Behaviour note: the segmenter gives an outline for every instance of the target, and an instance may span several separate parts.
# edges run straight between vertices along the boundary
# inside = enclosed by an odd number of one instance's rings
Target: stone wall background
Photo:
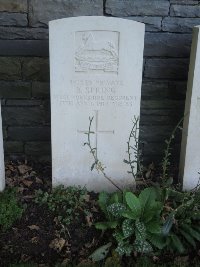
[[[101,15],[125,18],[146,23],[146,28],[141,112],[141,140],[143,144],[144,157],[150,161],[155,159],[160,160],[164,147],[164,141],[170,134],[176,124],[183,114],[188,69],[193,26],[200,24],[200,1],[194,0],[0,0],[0,96],[2,100],[2,108],[4,135],[4,143],[6,155],[12,158],[21,157],[43,159],[50,159],[50,105],[48,39],[48,21],[65,17],[87,15]],[[175,156],[179,155],[180,143],[180,133],[175,142]]]

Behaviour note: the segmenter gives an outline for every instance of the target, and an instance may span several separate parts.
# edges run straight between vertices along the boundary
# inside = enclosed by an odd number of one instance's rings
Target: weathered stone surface
[[[126,19],[128,19],[140,22],[145,23],[145,30],[150,32],[154,32],[161,31],[161,27],[162,17],[151,17],[145,16],[143,17],[126,17]]]
[[[167,17],[163,19],[162,27],[163,31],[173,32],[177,32],[192,33],[192,28],[197,25],[200,24],[200,18],[189,18]]]
[[[24,146],[23,142],[13,141],[5,141],[4,144],[5,153],[22,153],[24,150]]]
[[[183,190],[191,190],[197,187],[199,183],[200,161],[200,144],[199,140],[200,134],[200,75],[200,26],[194,27],[193,36],[192,48],[191,50],[190,65],[188,77],[188,83],[185,107],[185,112],[182,135],[182,140],[180,158],[180,171],[179,176],[183,183]]]
[[[2,192],[4,190],[5,186],[5,171],[4,160],[4,156],[3,139],[2,125],[1,108],[1,102],[0,104],[0,192]]]
[[[192,34],[184,34],[164,33],[146,33],[145,38],[145,47],[144,54],[145,56],[156,57],[189,57],[192,38]]]
[[[146,100],[142,101],[141,106],[142,109],[153,109],[151,108],[156,109],[166,109],[166,108],[170,109],[176,106],[176,108],[180,110],[181,109],[184,107],[184,101],[175,100],[165,99],[167,100],[163,99],[165,100]]]
[[[25,80],[44,81],[49,81],[49,59],[47,58],[36,58],[32,57],[34,58],[24,58],[23,61],[22,69],[23,79]]]
[[[199,0],[170,0],[170,3],[173,4],[182,4],[185,5],[183,4],[192,5],[197,5],[199,2]]]
[[[6,126],[23,126],[27,125],[28,126],[40,125],[45,123],[46,119],[45,113],[44,109],[36,107],[4,107],[2,111],[3,111],[3,120]]]
[[[25,145],[25,153],[26,155],[37,156],[37,157],[40,156],[49,155],[50,158],[51,152],[51,146],[50,142],[27,142]]]
[[[57,0],[30,0],[29,7],[29,21],[30,25],[35,27],[40,26],[48,26],[48,22],[55,19],[60,19],[65,17],[82,16],[99,15],[103,15],[103,1],[99,0],[61,0],[63,1]]]
[[[124,1],[120,0],[106,0],[106,6],[105,12],[110,15],[117,16],[133,16],[131,15],[140,16],[148,16],[146,15],[153,16],[163,16],[168,15],[169,9],[169,1],[167,0],[150,0],[152,1],[147,0],[143,0],[141,4],[141,0],[128,0]]]
[[[0,40],[0,56],[40,56],[47,57],[49,54],[49,49],[48,40],[11,40],[13,41],[7,40]]]
[[[49,98],[50,96],[50,85],[49,83],[41,82],[33,82],[32,85],[32,96],[36,98]]]
[[[150,100],[153,99],[158,99],[158,100],[162,99],[181,100],[185,100],[185,96],[187,85],[187,83],[182,81],[171,81],[173,82],[160,81],[154,80],[156,81],[143,81],[142,90],[142,99]],[[140,111],[143,112],[143,110]]]
[[[8,138],[9,140],[22,141],[50,141],[50,127],[48,126],[43,126],[41,127],[9,127],[8,130],[8,134],[7,132]]]
[[[13,12],[27,12],[27,0],[1,0],[0,7],[0,11]]]
[[[44,28],[35,28],[11,27],[6,27],[0,26],[0,39],[14,40],[15,39],[41,39],[48,39],[48,30]]]
[[[149,78],[157,78],[162,79],[160,78],[167,79],[186,80],[187,78],[188,69],[189,65],[189,60],[187,59],[146,59],[144,75],[144,77]]]
[[[36,106],[40,106],[42,105],[42,101],[41,100],[31,99],[32,100],[28,99],[25,99],[21,100],[21,99],[19,100],[14,99],[10,100],[7,100],[6,102],[6,106],[29,106],[27,107],[33,106],[31,107]]]
[[[0,81],[0,98],[4,98],[8,99],[13,98],[21,98],[19,99],[30,98],[31,96],[31,84],[27,82],[17,81],[12,82],[12,81],[7,82],[5,81]]]
[[[180,5],[171,5],[170,12],[170,16],[184,17],[188,17],[193,18],[200,17],[200,8],[199,4],[198,6],[194,5],[196,6]]]
[[[21,63],[19,58],[12,57],[0,57],[0,80],[17,80],[21,79]]]
[[[172,125],[174,123],[178,123],[178,122],[180,119],[180,114],[175,113],[175,115],[174,116],[168,115],[170,116],[162,115],[154,115],[148,116],[150,115],[145,115],[141,116],[140,121],[141,124],[144,125],[155,125],[159,126],[166,125]]]
[[[9,26],[26,26],[28,25],[27,14],[15,13],[0,12],[0,25]]]
[[[103,158],[109,166],[108,176],[113,178],[116,184],[121,188],[128,187],[132,184],[132,177],[127,173],[127,169],[122,160],[125,156],[127,137],[132,126],[131,122],[134,115],[138,117],[140,113],[140,107],[142,72],[144,36],[144,24],[124,19],[100,17],[82,17],[78,18],[69,18],[50,22],[50,45],[51,67],[51,92],[52,152],[53,164],[52,179],[53,187],[60,184],[67,185],[85,185],[90,190],[99,191],[103,190],[110,191],[116,190],[112,185],[102,180],[102,176],[95,170],[92,173],[88,167],[92,165],[91,158],[82,146],[85,138],[84,133],[88,126],[88,118],[94,116],[92,146],[96,147],[99,158]],[[131,145],[135,145],[134,139]]]

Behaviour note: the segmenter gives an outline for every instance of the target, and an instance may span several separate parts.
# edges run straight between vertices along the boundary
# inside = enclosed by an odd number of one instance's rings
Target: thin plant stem
[[[94,168],[94,167],[103,174],[104,178],[106,179],[114,186],[120,191],[122,192],[122,190],[111,178],[107,176],[104,170],[105,168],[101,162],[99,160],[97,156],[97,148],[93,148],[91,145],[90,135],[95,133],[92,131],[91,130],[92,122],[94,117],[90,118],[89,116],[89,130],[84,134],[87,134],[88,138],[87,143],[84,143],[85,146],[86,144],[89,148],[90,152],[92,155],[94,159],[94,162],[91,167],[91,172]]]

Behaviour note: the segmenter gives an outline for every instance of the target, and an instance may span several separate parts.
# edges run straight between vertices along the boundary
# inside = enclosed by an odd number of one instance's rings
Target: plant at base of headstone
[[[192,246],[194,250],[198,242],[200,242],[200,192],[198,189],[192,192],[180,192],[174,189],[168,188],[166,197],[164,210],[162,215],[165,220],[162,230],[163,233],[166,238],[166,248],[171,251],[177,251],[181,253],[187,252]]]
[[[2,193],[0,193],[0,228],[4,231],[10,228],[16,220],[20,219],[24,210],[22,206],[18,203],[17,198],[16,191],[13,189],[7,189]]]
[[[98,202],[101,209],[104,213],[107,221],[103,222],[99,222],[95,224],[96,228],[102,230],[112,229],[114,238],[117,243],[116,251],[120,256],[125,255],[129,256],[134,251],[144,254],[152,252],[154,247],[161,249],[165,246],[165,239],[161,231],[162,227],[162,222],[161,213],[163,209],[163,206],[161,202],[157,200],[156,188],[150,187],[141,191],[138,197],[131,192],[124,191],[123,193],[114,193],[110,195],[104,192],[100,193]]]
[[[141,163],[141,152],[139,149],[139,140],[138,136],[139,128],[139,117],[136,117],[134,116],[132,129],[131,129],[127,143],[127,149],[128,159],[124,159],[124,163],[125,163],[129,165],[131,170],[127,172],[131,174],[133,174],[132,175],[135,181],[137,179],[138,175],[141,175],[143,171],[143,167]],[[134,140],[133,145],[132,144],[132,139]],[[138,170],[135,168],[138,167]]]
[[[167,140],[165,140],[166,145],[166,149],[164,151],[164,156],[161,164],[162,170],[162,174],[161,178],[162,182],[162,186],[169,186],[173,183],[173,179],[168,175],[170,163],[171,152],[172,148],[171,146],[173,139],[174,141],[175,135],[178,129],[183,129],[179,126],[182,124],[184,118],[183,116],[173,130],[171,134],[169,139]]]
[[[61,185],[53,189],[52,192],[43,192],[42,190],[38,190],[36,194],[35,202],[39,204],[40,205],[47,205],[48,207],[55,215],[62,227],[63,232],[66,232],[67,236],[68,234],[67,226],[71,223],[77,221],[80,215],[81,214],[88,215],[89,211],[86,204],[89,198],[89,194],[88,196],[87,191],[85,188],[77,187],[73,186],[65,188]]]
[[[92,172],[95,167],[97,171],[102,173],[105,179],[106,179],[115,187],[120,191],[122,191],[122,190],[111,178],[106,175],[105,171],[105,167],[99,159],[98,160],[97,153],[97,147],[92,147],[90,138],[91,134],[95,134],[93,133],[95,132],[91,131],[92,122],[94,117],[89,117],[89,127],[88,132],[85,132],[85,133],[87,136],[87,142],[84,143],[84,145],[88,146],[91,154],[92,154],[94,161],[94,162],[91,167],[91,170]]]

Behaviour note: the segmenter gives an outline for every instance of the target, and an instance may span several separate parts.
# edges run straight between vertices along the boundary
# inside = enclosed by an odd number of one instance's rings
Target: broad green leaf
[[[102,230],[111,229],[109,228],[113,229],[117,227],[118,223],[119,222],[114,221],[112,222],[101,222],[95,223],[96,230],[97,229]]]
[[[145,240],[138,240],[136,239],[134,243],[134,247],[137,252],[144,253],[146,254],[152,252],[153,250],[153,249],[150,243]]]
[[[100,261],[106,258],[107,255],[109,251],[112,244],[110,241],[109,243],[108,243],[105,245],[100,247],[92,253],[89,257],[89,259],[90,259],[95,262]]]
[[[135,228],[133,224],[133,221],[129,219],[125,219],[127,220],[124,220],[122,224],[122,228],[123,234],[125,238],[129,237],[133,234],[135,229],[133,228]]]
[[[174,222],[174,212],[172,212],[168,217],[165,222],[162,228],[162,234],[165,236],[167,236],[169,233],[171,229]]]
[[[186,224],[184,224],[183,223],[182,228],[186,231],[194,238],[199,241],[200,241],[200,234],[190,226]]]
[[[107,209],[108,213],[112,214],[115,218],[119,218],[122,217],[122,213],[126,211],[126,206],[120,203],[114,203],[110,205],[107,207]]]
[[[180,229],[179,230],[182,235],[187,241],[189,243],[195,248],[196,248],[196,244],[192,236],[189,236],[191,235],[186,232]]]
[[[122,214],[123,217],[126,218],[134,220],[136,220],[138,217],[136,214],[129,210],[128,211],[124,211]]]
[[[152,202],[156,200],[156,193],[154,188],[152,187],[148,187],[150,188],[147,188],[142,191],[141,192],[139,196],[140,203],[143,211],[145,211],[146,207],[148,209]]]
[[[161,227],[159,223],[159,221],[150,221],[150,223],[149,221],[147,225],[146,223],[146,230],[151,233],[156,234],[160,234],[161,232]]]
[[[177,250],[179,253],[183,253],[185,251],[184,247],[182,243],[177,235],[171,235],[171,239],[174,246]]]
[[[148,233],[147,238],[151,243],[152,244],[156,247],[160,249],[163,249],[166,245],[166,241],[164,237],[158,234],[149,234]]]
[[[139,218],[141,214],[141,205],[139,200],[133,193],[129,192],[127,192],[125,196],[126,202],[129,207],[133,212],[136,216],[137,217]]]
[[[117,248],[116,247],[116,252],[121,256],[123,256],[125,254],[126,256],[130,256],[131,253],[133,249],[133,247],[127,240],[126,242],[122,241],[123,242],[119,242]]]
[[[118,202],[122,203],[122,201],[123,197],[121,192],[116,192],[112,194],[110,198],[109,203],[110,205],[114,203],[120,203]]]
[[[101,192],[99,195],[98,199],[98,203],[101,209],[104,213],[107,213],[107,209],[105,208],[107,208],[107,204],[109,199],[109,197],[108,193],[104,192]]]
[[[136,239],[140,240],[144,240],[146,237],[146,229],[144,223],[143,223],[138,220],[135,222],[135,229]]]

